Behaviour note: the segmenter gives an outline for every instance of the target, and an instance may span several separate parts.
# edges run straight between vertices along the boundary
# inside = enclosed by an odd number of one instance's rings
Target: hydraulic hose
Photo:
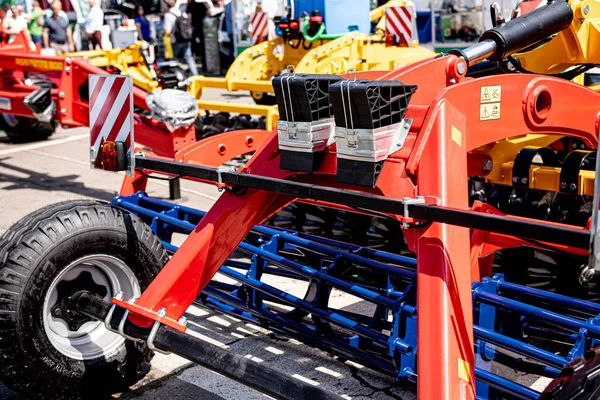
[[[312,43],[318,40],[334,40],[344,35],[342,34],[324,34],[325,29],[325,25],[321,24],[317,32],[313,37],[309,36],[308,31],[308,25],[309,23],[308,18],[304,18],[303,27],[303,32],[304,40],[309,43]]]
[[[502,25],[486,31],[481,37],[479,43],[466,49],[462,53],[470,64],[484,59],[499,61],[507,57],[541,41],[569,27],[573,18],[573,12],[569,4],[564,0],[558,0],[509,21]]]

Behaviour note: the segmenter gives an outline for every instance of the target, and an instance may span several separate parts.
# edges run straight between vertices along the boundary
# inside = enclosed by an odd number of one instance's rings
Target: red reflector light
[[[388,47],[395,46],[395,36],[392,34],[387,34],[386,37],[386,46]]]
[[[290,28],[290,29],[294,29],[295,30],[299,28],[299,23],[297,22],[292,22],[289,24]]]
[[[321,16],[311,16],[309,20],[311,22],[323,22],[323,17]]]
[[[290,26],[287,24],[279,24],[279,28],[282,29],[286,29]]]
[[[123,142],[104,142],[100,148],[100,161],[101,165],[104,170],[116,172],[117,171],[126,170],[126,160],[125,147]]]

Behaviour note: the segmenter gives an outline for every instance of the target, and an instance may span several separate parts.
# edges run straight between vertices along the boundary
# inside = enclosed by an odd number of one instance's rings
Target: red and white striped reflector
[[[392,7],[386,7],[385,12],[386,37],[390,34],[394,36],[397,44],[405,45],[409,45],[412,43],[413,31],[413,22],[412,9],[405,6],[396,6]]]
[[[250,22],[250,25],[252,29],[252,43],[255,44],[262,42],[266,38],[268,34],[268,24],[269,20],[266,12],[257,12],[252,15]]]
[[[134,138],[133,83],[131,77],[101,74],[89,75],[89,91],[90,95],[89,106],[90,146],[91,167],[103,169],[99,155],[102,144],[109,142],[120,142],[124,143],[127,159],[127,166],[128,174],[134,174],[134,159],[133,154]]]

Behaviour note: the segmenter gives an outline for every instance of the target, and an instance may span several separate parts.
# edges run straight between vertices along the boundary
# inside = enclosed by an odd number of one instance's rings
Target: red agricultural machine
[[[111,203],[76,201],[48,206],[22,219],[0,239],[0,361],[2,380],[15,390],[40,398],[87,398],[114,392],[136,381],[153,351],[177,353],[276,398],[336,398],[331,394],[186,335],[185,311],[192,303],[200,303],[414,384],[420,399],[596,399],[599,393],[600,305],[588,298],[596,276],[598,193],[589,192],[590,154],[598,145],[600,94],[565,79],[590,69],[599,58],[592,44],[598,33],[600,1],[559,0],[506,22],[499,17],[476,45],[409,65],[395,71],[338,75],[283,74],[273,80],[280,116],[276,132],[237,131],[196,142],[191,122],[185,122],[195,107],[170,92],[146,102],[142,91],[132,90],[126,78],[103,75],[80,59],[58,59],[5,48],[0,54],[1,81],[0,104],[8,102],[11,114],[27,117],[53,112],[63,125],[90,125],[92,136],[92,165],[108,170],[130,170],[119,196]],[[149,197],[144,192],[148,179],[168,177],[214,183],[224,192],[208,212]],[[538,209],[560,207],[532,218],[506,215],[483,198],[503,185],[513,191],[505,198],[495,198],[500,209],[535,199]],[[591,205],[580,226],[563,223],[573,208],[570,202],[543,202],[539,192],[556,188],[556,196]],[[529,250],[554,265],[551,288],[538,288],[530,270],[538,259],[511,250]],[[363,314],[337,308],[330,302],[333,290],[349,293],[371,306]],[[17,70],[28,72],[46,71],[56,88],[20,86]],[[292,279],[307,290],[301,297],[264,282],[271,275]],[[542,394],[518,381],[521,374],[553,379]],[[531,73],[531,55],[544,59],[552,76]],[[251,160],[241,168],[221,167],[225,161],[254,151]],[[135,115],[128,96],[138,108],[152,111],[152,116]],[[189,235],[179,248],[172,242],[175,234]],[[571,142],[586,145],[573,159]],[[219,272],[237,284],[212,279]]]

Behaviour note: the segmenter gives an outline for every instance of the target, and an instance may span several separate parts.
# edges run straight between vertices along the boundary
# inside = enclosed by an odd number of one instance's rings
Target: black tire
[[[256,92],[251,92],[251,95],[254,101],[257,105],[261,105],[272,106],[277,104],[275,95],[270,93]]]
[[[141,342],[126,341],[103,356],[83,361],[68,357],[53,346],[44,330],[42,311],[45,295],[55,277],[70,264],[83,257],[98,254],[108,254],[124,262],[135,275],[142,290],[151,282],[167,260],[168,256],[160,241],[145,223],[127,212],[102,202],[82,200],[58,203],[44,208],[21,219],[0,238],[0,379],[15,391],[39,399],[77,399],[104,398],[131,385],[141,378],[153,353]]]
[[[600,398],[600,349],[596,348],[585,353],[583,357],[574,361],[562,371],[561,376],[552,381],[540,396],[540,400],[596,400]]]
[[[11,142],[16,143],[21,143],[46,140],[54,133],[55,127],[53,123],[47,123],[38,121],[34,119],[14,116],[8,116],[5,114],[0,114],[0,129],[6,133]]]

